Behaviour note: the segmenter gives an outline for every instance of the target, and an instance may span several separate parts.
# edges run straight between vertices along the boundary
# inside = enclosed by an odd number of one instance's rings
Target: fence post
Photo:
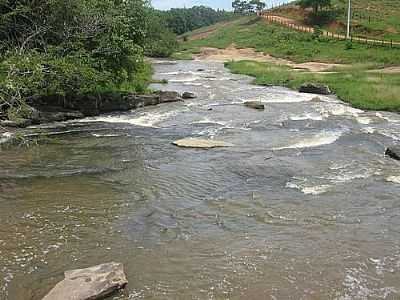
[[[393,48],[393,40],[391,40],[391,48]]]

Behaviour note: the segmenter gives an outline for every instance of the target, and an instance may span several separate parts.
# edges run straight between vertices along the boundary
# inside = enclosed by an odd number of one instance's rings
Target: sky
[[[151,0],[152,4],[155,8],[164,10],[172,8],[185,7],[191,7],[197,5],[203,5],[211,7],[216,8],[231,10],[232,0]],[[290,0],[265,0],[268,7],[273,1],[275,5],[283,2],[287,2]]]

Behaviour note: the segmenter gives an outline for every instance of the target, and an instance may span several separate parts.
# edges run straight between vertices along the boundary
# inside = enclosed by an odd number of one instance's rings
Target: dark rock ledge
[[[5,127],[26,127],[33,124],[40,124],[52,122],[57,122],[86,117],[91,116],[96,116],[105,113],[120,111],[126,111],[142,107],[172,102],[184,101],[179,93],[172,91],[161,91],[151,94],[141,95],[130,93],[106,93],[95,96],[74,96],[70,97],[52,96],[31,98],[27,100],[30,110],[29,116],[25,119],[20,119],[17,121],[13,121],[0,118],[0,126]]]

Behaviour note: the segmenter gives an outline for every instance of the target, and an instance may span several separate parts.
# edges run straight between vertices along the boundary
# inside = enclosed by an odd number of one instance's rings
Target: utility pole
[[[347,28],[347,39],[350,39],[350,31],[351,15],[351,0],[348,0],[348,13]]]

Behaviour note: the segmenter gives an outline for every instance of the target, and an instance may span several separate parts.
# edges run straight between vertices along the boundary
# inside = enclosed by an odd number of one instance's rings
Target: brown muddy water
[[[108,299],[400,299],[400,171],[398,163],[383,156],[385,146],[400,139],[400,115],[380,112],[365,112],[351,108],[333,97],[314,99],[315,95],[302,94],[282,88],[253,86],[250,78],[230,74],[220,63],[187,61],[174,63],[155,62],[156,79],[169,79],[169,84],[154,88],[196,92],[198,99],[76,121],[42,126],[41,130],[53,134],[50,138],[29,147],[2,147],[0,154],[0,299],[39,300],[63,277],[63,271],[113,261],[124,263],[129,283],[125,291]],[[230,148],[207,150],[181,149],[170,143],[184,137],[216,138],[236,145]],[[244,100],[261,100],[267,105],[264,112],[242,106]]]

